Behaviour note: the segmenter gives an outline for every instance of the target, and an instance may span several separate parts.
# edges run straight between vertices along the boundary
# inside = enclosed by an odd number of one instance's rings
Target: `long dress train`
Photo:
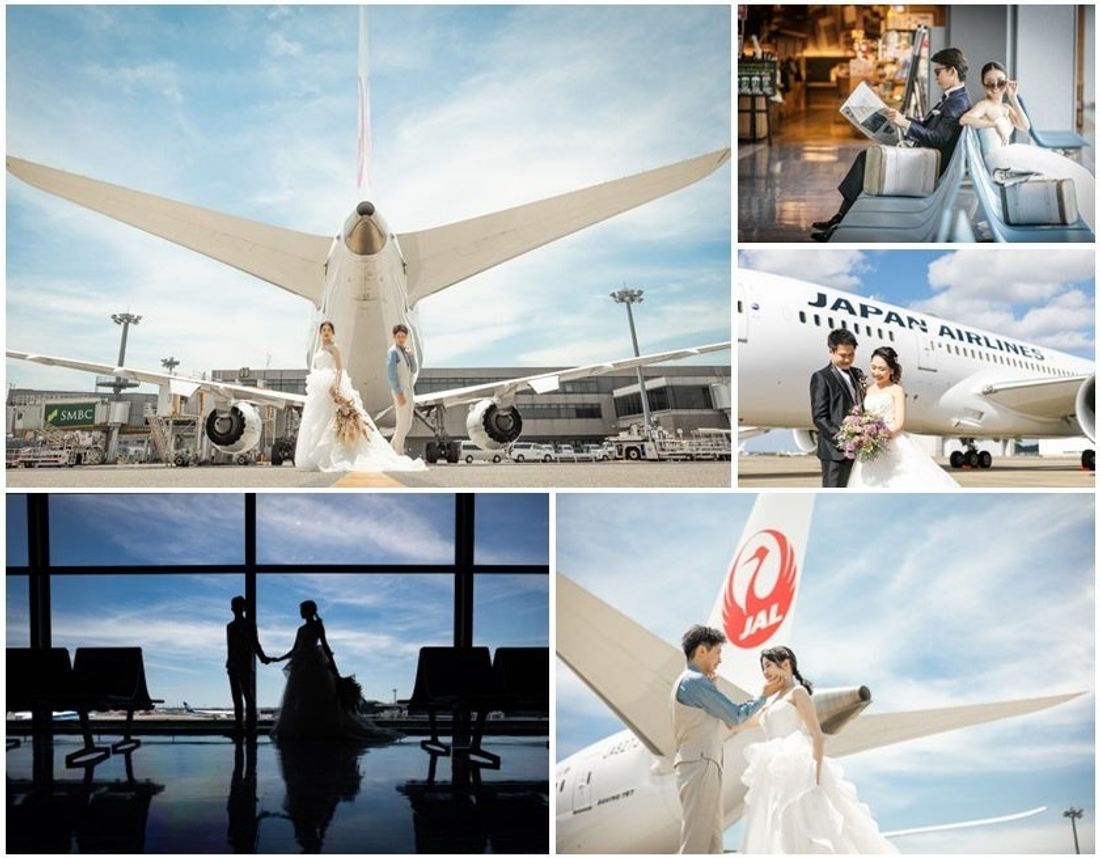
[[[773,702],[762,714],[760,722],[767,740],[749,745],[744,752],[748,764],[741,781],[748,787],[745,802],[741,851],[747,854],[782,854],[805,853],[862,854],[897,853],[897,849],[881,835],[869,808],[859,801],[855,787],[843,778],[843,770],[837,762],[827,757],[823,758],[821,786],[816,785],[816,771],[811,740],[803,729],[801,716],[786,696]]]
[[[354,403],[369,429],[369,438],[360,437],[347,446],[338,439],[335,431],[337,407],[330,394],[336,378],[335,361],[330,353],[322,349],[314,354],[311,370],[306,381],[306,399],[298,432],[295,460],[296,468],[329,472],[352,471],[403,471],[426,470],[425,463],[396,453],[378,430],[364,408],[358,392],[353,388],[346,372],[340,374],[339,392]]]
[[[912,437],[903,432],[891,439],[877,457],[869,461],[855,460],[846,488],[886,488],[923,489],[958,488],[958,483],[945,472],[919,445]],[[894,407],[892,395],[871,390],[864,398],[864,409],[881,417],[889,423],[894,421]]]
[[[400,733],[379,726],[366,716],[346,709],[339,698],[332,663],[321,644],[321,625],[316,622],[308,622],[299,627],[291,657],[284,670],[286,682],[281,706],[271,736],[277,740],[329,740],[390,741],[400,738]]]

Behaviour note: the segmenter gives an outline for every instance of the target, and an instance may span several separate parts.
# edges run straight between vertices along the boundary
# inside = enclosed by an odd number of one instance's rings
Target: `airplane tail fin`
[[[333,238],[294,231],[224,214],[55,169],[13,157],[6,157],[6,166],[10,173],[28,184],[215,259],[309,300],[319,307],[322,297],[325,265]]]
[[[729,640],[717,673],[742,689],[755,692],[762,682],[758,656],[762,650],[788,642],[793,628],[793,617],[809,533],[814,495],[768,495],[760,494],[743,531],[708,620],[708,625],[723,631]]]
[[[369,195],[371,184],[373,155],[370,104],[370,88],[367,15],[367,7],[361,5],[359,9],[358,30],[358,74],[357,78],[358,112],[357,183],[360,195],[365,198]]]
[[[410,304],[503,262],[594,224],[690,185],[710,174],[729,160],[731,150],[727,148],[675,164],[498,212],[422,231],[397,235],[407,264]]]

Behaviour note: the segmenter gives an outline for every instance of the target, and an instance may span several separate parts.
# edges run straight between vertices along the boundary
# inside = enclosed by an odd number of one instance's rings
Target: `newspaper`
[[[903,138],[898,128],[890,123],[886,117],[887,108],[885,104],[866,82],[862,81],[850,95],[840,109],[841,113],[861,132],[876,143],[887,145],[899,145]]]

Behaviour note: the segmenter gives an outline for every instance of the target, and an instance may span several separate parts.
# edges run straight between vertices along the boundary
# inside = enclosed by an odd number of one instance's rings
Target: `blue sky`
[[[229,599],[243,592],[243,576],[216,573],[216,563],[243,563],[243,497],[232,494],[65,495],[51,496],[51,558],[57,564],[103,565],[105,575],[54,577],[52,584],[54,643],[58,646],[143,646],[151,693],[172,705],[222,706],[230,702],[224,674],[224,624],[230,620]],[[341,672],[357,674],[367,698],[387,700],[410,695],[420,646],[452,643],[453,583],[450,575],[398,574],[402,563],[453,563],[453,495],[444,494],[261,494],[256,504],[259,563],[394,563],[395,574],[322,575],[305,572],[259,576],[257,621],[262,645],[271,656],[289,652],[299,623],[298,602],[316,600]],[[481,575],[475,579],[475,644],[487,645],[547,646],[548,639],[548,582],[545,576]],[[479,495],[476,504],[476,562],[484,564],[548,562],[548,501],[545,493]],[[7,638],[9,645],[27,645],[27,579],[7,578]],[[24,497],[7,496],[8,556],[12,564],[26,559]],[[109,574],[112,566],[213,563],[209,574],[174,576]],[[278,705],[283,683],[278,667],[259,668],[260,704]]]
[[[1042,713],[846,757],[843,766],[886,830],[996,816],[1046,804],[1051,810],[1030,820],[997,828],[899,839],[899,849],[911,852],[1072,852],[1072,838],[1060,811],[1072,804],[1086,808],[1081,851],[1093,851],[1095,659],[1094,499],[1091,495],[1002,493],[982,495],[818,495],[791,640],[803,674],[823,687],[868,684],[874,695],[873,712],[898,711],[1080,691],[1087,695]],[[692,622],[705,622],[755,498],[749,495],[640,495],[558,494],[556,568],[672,644]],[[557,668],[557,756],[559,760],[623,727],[560,661]],[[726,846],[735,849],[740,833],[736,826],[727,833]]]
[[[1042,253],[1029,249],[999,247],[950,251],[885,250],[879,251],[814,249],[809,252],[789,249],[758,248],[739,251],[738,267],[782,274],[868,296],[1090,359],[1095,359],[1095,260],[1093,250],[1061,247]],[[747,450],[755,452],[797,449],[790,433],[782,430],[744,443]]]
[[[354,7],[23,6],[7,8],[7,151],[20,157],[222,211],[319,234],[334,234],[355,203],[356,11]],[[729,7],[373,7],[370,16],[375,202],[393,230],[402,232],[444,224],[640,171],[730,145]],[[656,350],[728,339],[730,261],[730,167],[687,190],[483,274],[420,304],[427,353],[424,366],[497,366],[583,363],[628,355],[631,343],[622,310],[606,296],[624,282],[647,293],[636,320],[643,349]],[[243,366],[302,367],[311,312],[306,302],[214,262],[22,185],[8,177],[8,343],[15,348],[114,361],[119,337],[109,314],[127,309],[144,317],[129,339],[128,364],[159,369],[161,358],[174,353],[184,371]],[[9,383],[90,389],[81,373],[8,363]]]

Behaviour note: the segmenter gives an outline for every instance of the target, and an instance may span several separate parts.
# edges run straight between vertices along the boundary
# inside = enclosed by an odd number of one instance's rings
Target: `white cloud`
[[[739,264],[747,268],[804,279],[812,277],[814,283],[851,291],[861,291],[864,285],[861,277],[874,269],[867,254],[863,251],[839,249],[814,249],[810,252],[793,250],[789,248],[750,248],[739,251]]]

